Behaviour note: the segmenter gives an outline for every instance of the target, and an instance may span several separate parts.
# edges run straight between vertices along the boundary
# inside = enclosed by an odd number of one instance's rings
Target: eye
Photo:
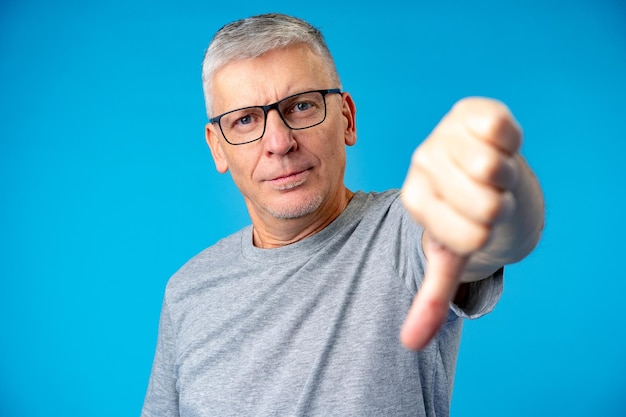
[[[250,115],[246,115],[234,121],[234,124],[241,125],[246,125],[252,123],[252,118]]]
[[[251,129],[255,129],[259,124],[262,125],[264,116],[262,109],[254,108],[248,108],[231,112],[225,115],[222,119],[222,126],[230,130],[248,131]]]
[[[294,111],[300,112],[308,110],[312,107],[312,103],[310,102],[297,102],[293,108],[293,112]]]

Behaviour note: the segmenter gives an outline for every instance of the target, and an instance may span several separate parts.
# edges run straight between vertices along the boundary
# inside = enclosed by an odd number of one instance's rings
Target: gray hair
[[[213,77],[218,70],[225,65],[235,61],[258,57],[270,51],[298,43],[304,43],[325,62],[330,76],[336,87],[341,88],[339,78],[334,61],[321,32],[304,20],[282,14],[273,13],[254,16],[233,22],[222,27],[214,36],[205,54],[202,65],[202,80],[207,116],[211,117],[212,107],[211,86]]]

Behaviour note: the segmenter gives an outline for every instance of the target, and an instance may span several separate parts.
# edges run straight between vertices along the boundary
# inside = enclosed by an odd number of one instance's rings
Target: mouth
[[[307,179],[309,174],[309,169],[305,170],[294,172],[279,176],[272,179],[266,181],[270,186],[272,188],[279,191],[290,190],[299,186],[305,183]]]

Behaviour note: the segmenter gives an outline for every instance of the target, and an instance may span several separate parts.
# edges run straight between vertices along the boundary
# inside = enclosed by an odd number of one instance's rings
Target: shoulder
[[[401,233],[407,231],[414,234],[420,227],[412,219],[401,200],[400,189],[392,189],[382,192],[370,192],[366,193],[362,192],[356,193],[362,202],[363,212],[363,218],[378,223],[382,223],[391,228]]]
[[[209,247],[203,250],[191,258],[177,271],[172,275],[167,284],[166,295],[172,296],[178,293],[184,292],[192,288],[197,286],[199,281],[205,281],[220,271],[227,269],[232,266],[235,262],[241,258],[242,245],[242,241],[247,234],[251,233],[249,226],[221,239]]]
[[[397,211],[397,209],[402,210],[403,206],[400,198],[400,190],[396,189],[392,189],[382,192],[376,192],[372,191],[368,192],[364,192],[360,191],[355,194],[354,199],[356,203],[361,206],[364,216],[372,215],[376,213],[385,213],[390,210]]]
[[[363,200],[365,204],[369,206],[384,205],[388,205],[399,199],[400,193],[400,189],[390,189],[385,191],[368,191],[370,192],[359,191],[355,194],[355,198]]]

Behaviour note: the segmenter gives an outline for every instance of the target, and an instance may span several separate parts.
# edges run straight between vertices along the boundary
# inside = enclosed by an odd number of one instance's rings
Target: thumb
[[[430,238],[424,248],[428,262],[423,281],[404,322],[400,337],[402,342],[408,349],[417,350],[424,348],[435,335],[447,317],[450,303],[453,299],[458,288],[460,278],[467,260],[467,256],[459,256]]]

